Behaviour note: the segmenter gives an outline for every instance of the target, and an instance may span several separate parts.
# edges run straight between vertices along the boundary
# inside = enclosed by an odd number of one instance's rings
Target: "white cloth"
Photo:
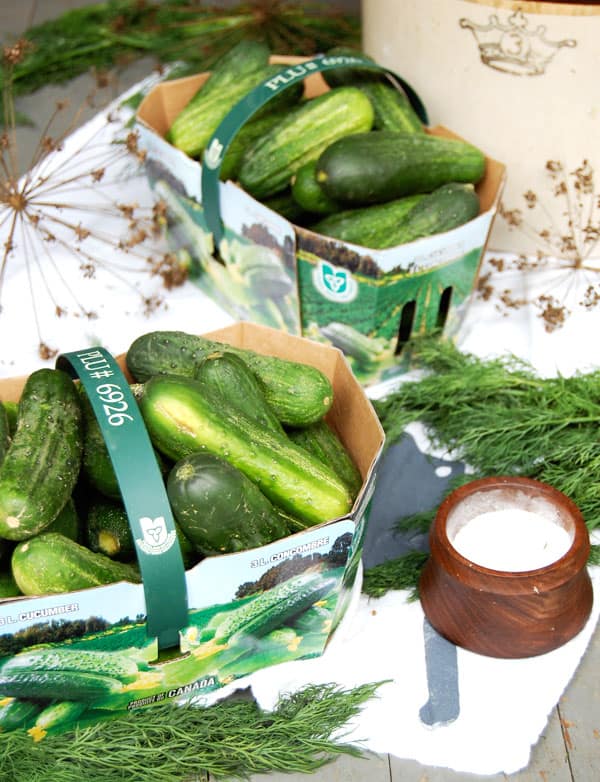
[[[404,592],[391,592],[377,601],[359,596],[321,658],[263,669],[233,686],[250,686],[260,705],[270,709],[280,693],[290,692],[309,683],[334,682],[344,687],[390,679],[349,728],[345,740],[360,742],[366,749],[476,774],[512,773],[528,764],[531,746],[535,744],[587,646],[600,611],[600,568],[591,568],[596,599],[592,615],[584,630],[568,644],[546,655],[526,660],[497,660],[458,650],[460,715],[451,725],[429,729],[420,722],[419,710],[428,698],[423,643],[423,613],[419,603],[409,603]],[[229,324],[232,319],[189,282],[168,292],[129,254],[112,250],[110,256],[139,271],[123,272],[121,277],[132,285],[100,273],[93,279],[85,279],[73,254],[56,245],[51,248],[53,265],[46,251],[28,252],[29,268],[22,238],[17,237],[16,249],[8,258],[1,290],[0,333],[0,377],[26,374],[39,367],[53,364],[38,357],[38,325],[43,342],[66,351],[100,343],[116,354],[124,351],[136,336],[148,330],[170,328],[200,333]],[[600,341],[592,337],[598,333],[600,308],[587,310],[576,303],[583,298],[586,282],[582,276],[566,275],[553,295],[567,295],[571,314],[562,328],[548,333],[533,304],[503,313],[497,296],[474,299],[457,339],[460,348],[486,358],[510,351],[532,363],[542,375],[565,374],[600,367]],[[534,298],[536,290],[546,292],[546,281],[540,272],[520,273],[498,272],[491,262],[499,254],[487,252],[485,268],[499,292],[511,287],[512,298]],[[55,315],[56,303],[39,280],[38,268],[44,268],[51,289],[61,289],[56,268],[85,308],[96,311],[98,318],[87,320],[75,306],[60,318]],[[120,202],[151,203],[149,189],[143,176],[119,176],[116,188]],[[116,128],[103,113],[74,134],[62,155],[66,155],[91,135],[110,139]],[[148,296],[162,294],[167,304],[145,317],[138,292]],[[86,214],[84,225],[103,229],[105,217]],[[35,277],[36,319],[33,315],[29,278]],[[84,197],[82,185],[69,196],[74,204]],[[4,246],[7,223],[0,228],[0,243]],[[80,153],[76,165],[87,165]]]

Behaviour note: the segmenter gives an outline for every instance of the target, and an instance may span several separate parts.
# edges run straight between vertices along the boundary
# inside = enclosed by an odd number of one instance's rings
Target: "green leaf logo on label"
[[[203,164],[209,168],[214,170],[222,163],[223,145],[217,138],[213,138],[213,139],[203,156]]]
[[[358,287],[356,282],[349,271],[324,261],[320,261],[313,271],[312,277],[314,286],[320,294],[329,300],[336,302],[348,302],[353,300],[356,296],[358,291]]]
[[[164,517],[160,516],[153,519],[149,517],[140,517],[139,522],[143,534],[143,538],[136,541],[145,554],[153,555],[157,555],[169,550],[174,543],[176,538],[176,531],[167,532],[166,523]]]

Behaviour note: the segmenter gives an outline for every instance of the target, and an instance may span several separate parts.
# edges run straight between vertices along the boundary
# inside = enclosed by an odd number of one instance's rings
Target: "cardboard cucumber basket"
[[[174,120],[210,77],[210,72],[156,85],[140,104],[136,117],[149,183],[166,206],[170,246],[189,266],[191,279],[236,319],[257,322],[342,348],[361,383],[367,387],[392,382],[410,367],[410,357],[404,347],[411,337],[440,331],[451,338],[460,326],[476,281],[504,182],[504,165],[486,156],[484,176],[474,187],[479,198],[479,213],[457,228],[384,249],[373,249],[317,233],[297,219],[288,218],[244,190],[237,181],[220,177],[221,164],[237,133],[258,110],[284,90],[302,82],[306,99],[321,96],[330,89],[323,75],[341,65],[383,71],[374,61],[352,56],[321,56],[311,59],[276,56],[270,62],[281,65],[280,74],[253,89],[226,115],[206,146],[201,163],[166,140]],[[429,135],[451,138],[460,138],[445,126],[426,127],[427,114],[416,92],[397,75],[386,71],[393,84],[405,92]]]
[[[360,473],[362,485],[347,512],[261,545],[228,553],[204,556],[186,570],[174,517],[152,441],[138,405],[124,355],[116,358],[101,348],[88,348],[58,357],[57,364],[83,386],[107,446],[131,528],[141,582],[121,581],[73,592],[0,599],[0,719],[2,730],[27,729],[35,741],[54,731],[92,723],[118,713],[170,700],[177,703],[202,697],[257,670],[282,662],[319,656],[360,590],[360,558],[384,435],[370,402],[340,350],[252,323],[239,323],[205,336],[219,343],[314,366],[330,380],[334,399],[325,419],[346,447]],[[0,380],[0,401],[18,401],[28,378]],[[17,545],[29,544],[35,536]]]

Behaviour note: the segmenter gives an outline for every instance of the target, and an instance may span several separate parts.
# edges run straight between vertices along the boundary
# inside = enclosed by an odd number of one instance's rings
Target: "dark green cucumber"
[[[288,430],[288,435],[293,442],[302,447],[314,455],[324,464],[329,465],[338,476],[346,485],[351,493],[352,497],[356,497],[362,485],[362,477],[350,454],[338,436],[326,421],[323,419],[305,428]]]
[[[283,435],[284,431],[283,426],[268,403],[261,383],[245,362],[237,355],[226,350],[213,352],[198,364],[195,374],[195,378],[206,385],[208,391],[217,395],[225,405],[248,417],[260,426]]]
[[[260,354],[253,351],[228,345],[226,349],[241,357],[261,381],[267,401],[281,422],[293,426],[301,426],[319,420],[330,408],[333,401],[333,390],[330,380],[315,367],[302,363]],[[210,354],[224,349],[224,343],[177,331],[154,331],[139,337],[133,342],[126,354],[127,368],[139,382],[144,382],[155,374],[173,374],[192,378],[200,361]]]
[[[392,247],[453,229],[473,219],[479,213],[480,201],[473,184],[449,183],[439,187],[431,193],[426,195],[408,214],[404,221],[399,222],[395,230],[391,231],[387,241],[383,246]]]
[[[21,395],[17,428],[0,469],[0,536],[13,540],[22,540],[38,533],[50,524],[64,506],[71,495],[80,471],[82,448],[80,404],[74,384],[68,375],[60,370],[40,369],[30,375],[26,382]]]
[[[122,503],[105,498],[96,498],[90,504],[86,520],[86,529],[87,545],[91,551],[108,557],[112,559],[126,562],[134,560],[136,556],[135,546],[127,513]],[[184,564],[187,568],[197,561],[193,547],[178,525],[175,525]]]
[[[204,84],[175,118],[166,135],[167,140],[176,147],[193,157],[199,157],[219,124],[233,106],[248,92],[263,81],[267,74],[269,50],[262,42],[245,41],[233,47],[216,65]]]
[[[386,245],[390,231],[394,230],[400,222],[404,221],[408,214],[426,194],[414,194],[384,203],[356,209],[346,209],[337,213],[324,218],[311,226],[312,231],[343,241],[374,249],[378,249]]]
[[[264,199],[288,187],[292,176],[303,164],[316,159],[326,147],[344,135],[370,130],[373,122],[373,109],[367,97],[354,87],[342,87],[325,93],[306,102],[290,112],[286,118],[247,150],[242,160],[239,171],[239,182],[244,189],[258,199]]]
[[[357,133],[340,139],[332,144],[320,155],[317,165],[317,180],[331,198],[350,205],[360,206],[393,200],[410,194],[430,192],[443,184],[451,182],[476,183],[484,176],[486,163],[482,151],[465,141],[426,134],[402,133],[382,130],[370,133]]]
[[[7,659],[0,667],[0,675],[10,673],[44,671],[91,673],[110,677],[118,680],[125,684],[130,683],[136,679],[139,673],[139,666],[132,658],[118,652],[80,649],[72,647],[54,647],[50,648],[42,648],[19,653]]]
[[[20,729],[27,729],[33,725],[42,708],[41,704],[28,700],[22,700],[12,697],[0,699],[0,733],[4,733]]]
[[[35,694],[36,699],[62,700],[68,691],[71,700],[78,701],[91,702],[120,692],[123,688],[123,684],[117,679],[94,673],[84,673],[71,671],[43,670],[9,672],[3,673],[0,669],[0,691],[6,695],[18,698],[27,698]]]
[[[314,457],[285,438],[267,430],[235,412],[227,410],[210,400],[203,384],[195,380],[173,376],[156,375],[146,382],[139,405],[153,444],[167,455],[176,461],[190,454],[205,450],[225,459],[247,475],[273,503],[279,505],[290,514],[311,524],[317,524],[344,515],[351,509],[352,502],[347,488],[333,472]]]
[[[86,544],[93,552],[102,554],[113,559],[128,561],[135,558],[135,546],[126,510],[122,503],[104,498],[97,498],[91,502],[85,522],[86,532]]]
[[[300,207],[305,211],[317,214],[328,215],[337,212],[341,210],[340,204],[328,196],[316,180],[316,161],[311,161],[301,166],[292,178],[292,196]]]
[[[72,540],[78,542],[81,534],[81,523],[77,509],[73,498],[69,498],[66,504],[53,521],[45,528],[44,532],[52,532],[59,533]]]
[[[9,421],[4,404],[0,400],[0,465],[1,465],[8,450],[10,442],[10,434]]]
[[[43,533],[17,545],[12,554],[12,571],[16,582],[24,595],[39,595],[61,593],[103,585],[119,581],[140,582],[140,575],[137,567],[126,563],[116,562],[105,556],[98,554],[58,533]]]
[[[167,484],[167,490],[171,507],[179,525],[198,551],[206,555],[214,555],[245,550],[265,545],[288,535],[289,529],[268,499],[246,475],[227,461],[207,452],[197,452],[178,461],[170,472]]]

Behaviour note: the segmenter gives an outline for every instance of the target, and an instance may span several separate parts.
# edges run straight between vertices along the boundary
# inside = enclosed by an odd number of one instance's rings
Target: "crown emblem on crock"
[[[460,19],[459,24],[464,29],[470,29],[478,44],[481,59],[483,63],[497,70],[516,75],[527,76],[542,74],[559,49],[565,47],[574,48],[578,43],[572,39],[564,39],[556,42],[546,39],[546,25],[539,25],[534,29],[529,27],[529,19],[519,10],[508,17],[506,23],[502,23],[495,14],[489,16],[487,24],[479,25],[465,18]]]

